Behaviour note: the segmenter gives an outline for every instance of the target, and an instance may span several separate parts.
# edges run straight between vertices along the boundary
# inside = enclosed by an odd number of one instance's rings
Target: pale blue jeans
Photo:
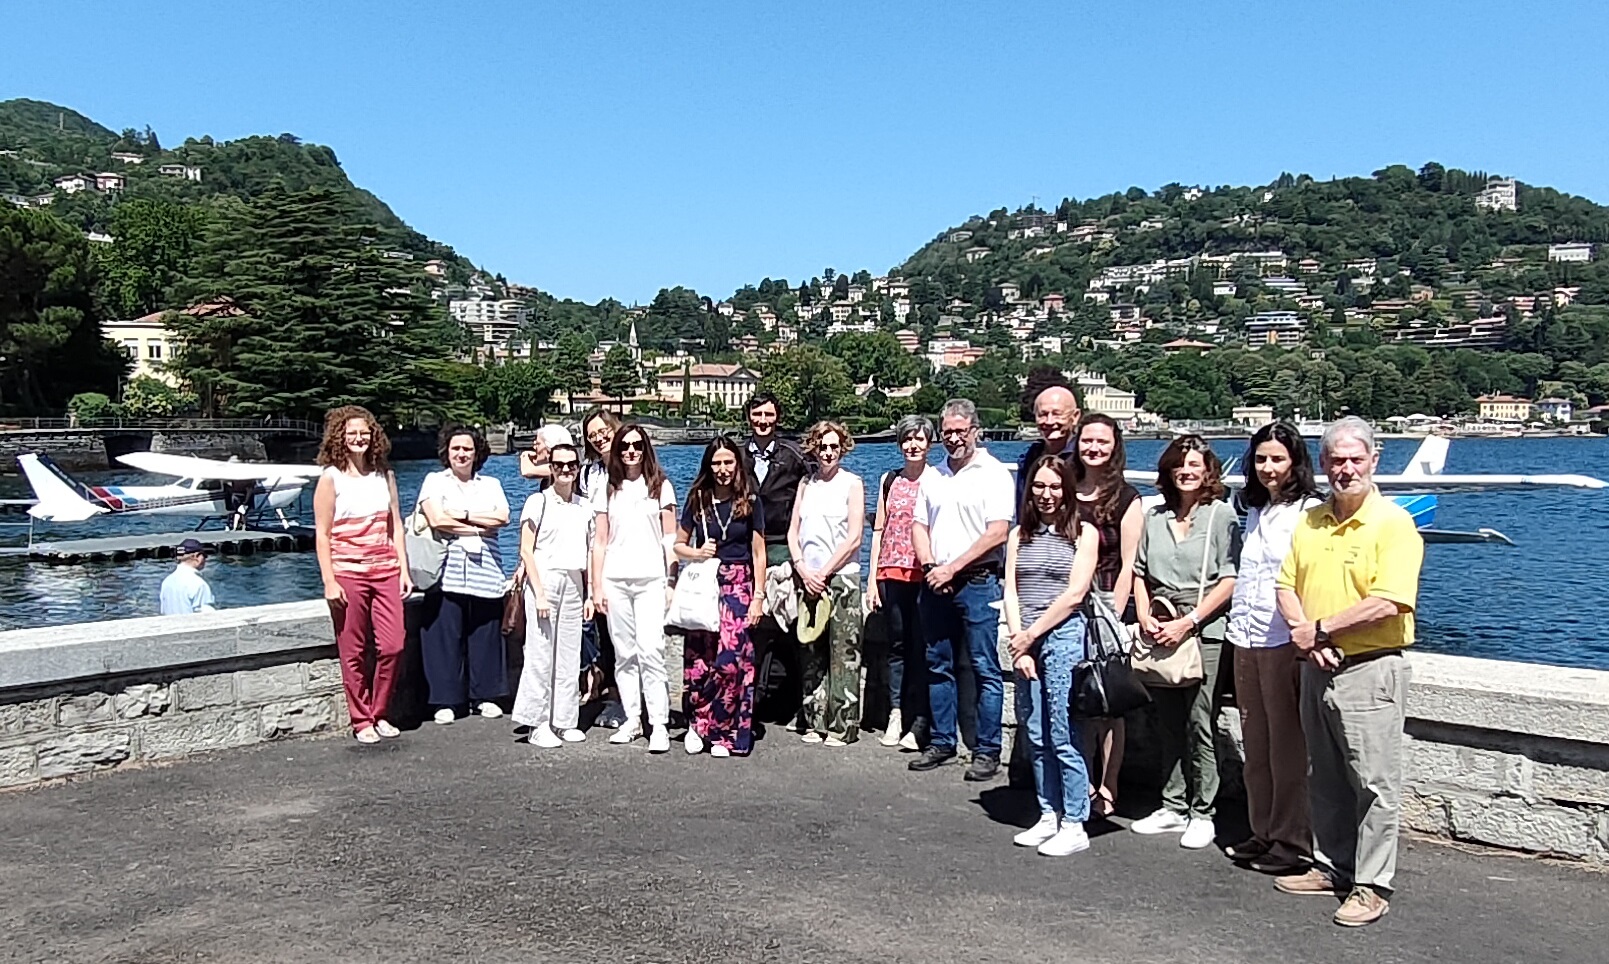
[[[1076,664],[1083,659],[1085,651],[1086,623],[1084,616],[1076,613],[1041,639],[1035,657],[1037,680],[1027,680],[1017,673],[1015,681],[1015,704],[1020,732],[1027,736],[1040,811],[1059,815],[1063,823],[1084,823],[1090,816],[1090,789],[1088,773],[1071,716],[1069,696]]]

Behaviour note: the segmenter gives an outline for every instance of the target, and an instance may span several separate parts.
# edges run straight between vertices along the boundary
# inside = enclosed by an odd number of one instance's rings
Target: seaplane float
[[[297,525],[284,511],[297,502],[307,484],[322,472],[318,466],[223,461],[165,453],[137,452],[116,457],[121,464],[154,475],[171,477],[177,481],[159,485],[92,485],[79,481],[42,454],[21,454],[16,459],[37,500],[27,511],[36,520],[64,523],[80,522],[104,515],[197,516],[199,527],[212,520],[224,520],[233,529],[267,522],[289,530]]]
[[[1390,497],[1409,512],[1427,543],[1493,543],[1515,545],[1506,535],[1493,529],[1483,528],[1473,532],[1446,531],[1433,528],[1439,494],[1447,494],[1544,488],[1609,489],[1609,482],[1578,474],[1470,474],[1450,475],[1443,472],[1451,442],[1446,436],[1432,435],[1424,438],[1402,472],[1390,475],[1376,474],[1373,481],[1383,494]],[[1156,472],[1132,471],[1125,472],[1127,481],[1137,486],[1155,488]],[[1231,464],[1223,480],[1226,487],[1237,493],[1244,485],[1246,477]],[[1321,489],[1327,487],[1327,480],[1321,475],[1316,479]],[[1161,497],[1152,496],[1147,503]]]

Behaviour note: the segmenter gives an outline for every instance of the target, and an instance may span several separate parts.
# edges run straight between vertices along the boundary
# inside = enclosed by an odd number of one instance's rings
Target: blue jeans
[[[1015,681],[1015,702],[1018,722],[1027,737],[1041,813],[1058,813],[1063,822],[1086,822],[1090,809],[1090,786],[1085,761],[1080,751],[1070,714],[1069,695],[1074,669],[1085,653],[1085,616],[1076,613],[1041,639],[1035,661],[1038,679],[1030,681],[1018,676]]]
[[[952,593],[937,593],[923,585],[919,601],[920,618],[927,642],[928,681],[932,725],[931,746],[940,750],[955,750],[957,743],[958,696],[955,667],[958,646],[970,655],[976,692],[977,720],[975,755],[999,758],[1001,747],[1003,681],[998,646],[999,611],[995,606],[1003,596],[997,576],[988,575],[957,586]]]

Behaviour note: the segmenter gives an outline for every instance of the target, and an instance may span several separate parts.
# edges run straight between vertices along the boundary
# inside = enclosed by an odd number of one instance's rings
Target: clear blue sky
[[[685,284],[718,297],[767,276],[800,280],[825,269],[887,271],[944,228],[989,209],[1168,183],[1265,184],[1284,170],[1327,178],[1434,159],[1609,201],[1609,70],[1609,4],[1559,1],[1527,7],[1495,2],[1189,2],[849,3],[382,2],[125,4],[16,0],[5,5],[8,43],[0,65],[0,98],[26,96],[69,105],[111,128],[153,126],[165,143],[288,131],[335,148],[352,180],[382,197],[411,225],[511,279],[573,298],[648,301],[661,286]]]

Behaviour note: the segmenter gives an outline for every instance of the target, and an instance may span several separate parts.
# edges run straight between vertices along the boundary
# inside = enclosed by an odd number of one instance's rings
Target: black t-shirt
[[[689,496],[680,521],[680,527],[690,533],[689,544],[697,548],[704,544],[706,530],[710,538],[716,541],[718,558],[724,562],[753,562],[752,535],[757,531],[764,532],[764,511],[762,502],[750,495],[750,513],[746,516],[734,517],[731,502],[715,502],[712,506],[702,507],[702,499]]]

